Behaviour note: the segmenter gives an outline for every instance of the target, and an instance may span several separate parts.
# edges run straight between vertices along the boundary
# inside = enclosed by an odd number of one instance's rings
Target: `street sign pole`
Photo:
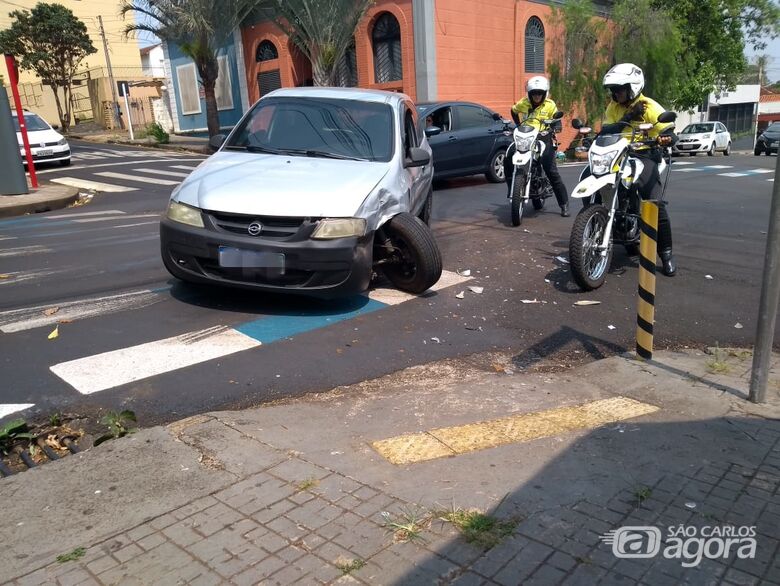
[[[771,364],[773,340],[778,308],[780,300],[780,183],[778,183],[778,172],[780,168],[780,155],[776,161],[775,179],[773,188],[769,226],[767,233],[767,240],[762,289],[760,301],[757,331],[753,359],[749,399],[755,403],[765,403],[769,371]]]
[[[128,99],[129,89],[129,84],[126,84],[123,91],[126,108],[127,116],[127,122],[131,141],[135,140],[134,139],[134,134],[131,115],[130,107]]]
[[[31,184],[33,188],[38,188],[38,183],[33,160],[24,116],[18,86],[18,75],[15,57],[9,54],[5,54],[5,61],[9,76],[11,88],[23,143],[27,162],[27,166],[30,177]]]

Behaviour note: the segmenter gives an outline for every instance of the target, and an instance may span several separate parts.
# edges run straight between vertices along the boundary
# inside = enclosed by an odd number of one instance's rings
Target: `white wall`
[[[738,85],[734,91],[726,91],[710,94],[709,99],[710,105],[722,105],[746,103],[755,103],[759,101],[760,91],[760,85]]]
[[[164,65],[165,57],[163,47],[159,45],[149,51],[148,53],[141,56],[143,71],[144,75],[161,78],[165,76],[165,70]]]

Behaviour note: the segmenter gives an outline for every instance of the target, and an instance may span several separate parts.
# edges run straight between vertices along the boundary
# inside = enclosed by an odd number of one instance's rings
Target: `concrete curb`
[[[146,148],[152,150],[166,150],[174,152],[185,152],[199,154],[211,154],[206,144],[202,147],[179,146],[174,143],[164,144],[150,143],[138,140],[133,141],[122,139],[116,139],[98,140],[94,137],[87,135],[78,135],[72,134],[67,137],[97,144],[117,144],[127,146]]]
[[[43,185],[38,189],[22,195],[0,195],[0,218],[11,217],[60,209],[67,207],[78,199],[79,189],[74,187],[55,185]]]

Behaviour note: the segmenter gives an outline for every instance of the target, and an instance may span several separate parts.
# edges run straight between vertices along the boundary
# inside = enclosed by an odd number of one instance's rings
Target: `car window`
[[[404,123],[404,131],[403,140],[405,153],[407,156],[411,148],[418,146],[418,136],[413,113],[407,108],[405,108]]]
[[[25,122],[28,132],[41,131],[49,130],[50,126],[41,118],[34,114],[24,114]],[[20,132],[19,122],[17,117],[14,114],[13,119],[14,128],[16,132]]]
[[[444,107],[430,112],[426,115],[425,126],[426,128],[432,126],[441,128],[443,132],[449,132],[453,128],[452,119],[452,109],[449,107]]]
[[[765,131],[776,132],[780,132],[780,123],[773,123],[768,127],[767,127]]]
[[[492,115],[485,110],[475,106],[456,106],[458,115],[457,129],[463,129],[492,126],[493,122]]]
[[[226,143],[227,149],[244,149],[251,147],[285,151],[320,151],[336,155],[386,162],[392,158],[394,133],[393,110],[386,104],[352,100],[303,97],[281,97],[261,100],[238,125]]]
[[[704,133],[713,131],[713,124],[691,124],[686,126],[682,133],[687,134]]]

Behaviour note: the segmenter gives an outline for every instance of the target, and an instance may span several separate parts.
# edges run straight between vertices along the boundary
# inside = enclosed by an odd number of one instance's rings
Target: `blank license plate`
[[[679,145],[677,146],[681,149],[689,149],[693,148],[693,145]]]
[[[53,150],[49,149],[50,150],[40,150],[37,152],[37,156],[49,156],[53,155]]]
[[[284,270],[285,266],[285,254],[244,250],[230,247],[219,246],[219,263],[221,267],[230,268],[271,268]]]

